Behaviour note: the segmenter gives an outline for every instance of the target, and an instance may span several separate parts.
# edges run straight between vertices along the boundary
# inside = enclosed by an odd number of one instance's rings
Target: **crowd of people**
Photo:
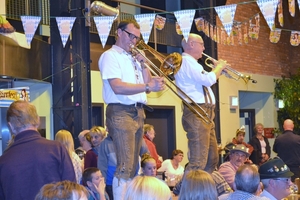
[[[95,126],[88,130],[84,130],[77,135],[80,142],[80,148],[74,149],[74,135],[66,130],[60,130],[56,133],[54,142],[44,138],[38,133],[39,119],[35,106],[27,101],[14,101],[8,109],[6,118],[12,137],[8,147],[0,158],[0,199],[7,200],[57,200],[61,199],[116,200],[168,200],[172,199],[187,200],[205,199],[209,200],[238,199],[281,199],[289,195],[293,185],[292,181],[300,175],[299,160],[300,137],[293,132],[293,120],[287,119],[284,123],[284,133],[276,138],[273,148],[280,158],[270,158],[271,148],[267,138],[263,136],[264,126],[259,123],[254,127],[255,135],[247,144],[244,140],[245,128],[238,129],[231,144],[226,146],[227,153],[225,162],[218,166],[219,156],[214,123],[214,111],[216,100],[211,87],[221,75],[227,64],[224,60],[214,61],[215,68],[210,72],[206,72],[197,61],[201,57],[204,50],[204,42],[200,35],[191,33],[188,38],[182,40],[183,53],[181,67],[174,75],[176,83],[182,91],[194,100],[190,107],[184,104],[183,108],[182,125],[187,134],[188,152],[188,162],[185,167],[180,166],[185,152],[179,149],[174,149],[171,158],[162,158],[157,151],[153,140],[156,134],[153,126],[144,123],[145,117],[144,109],[152,110],[147,104],[147,93],[164,90],[166,84],[163,77],[152,77],[144,56],[132,49],[140,39],[140,26],[134,19],[127,19],[120,22],[117,28],[115,45],[100,56],[99,67],[103,82],[103,97],[106,104],[106,127]],[[194,109],[200,109],[203,115],[199,115]],[[183,99],[189,100],[182,94]],[[164,176],[158,176],[160,172]],[[202,119],[207,116],[207,120]]]

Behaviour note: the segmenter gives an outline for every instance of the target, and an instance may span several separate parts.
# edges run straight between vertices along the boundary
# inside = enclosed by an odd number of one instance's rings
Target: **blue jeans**
[[[182,124],[184,129],[187,133],[189,152],[190,152],[189,163],[186,169],[188,171],[192,169],[201,169],[208,172],[208,173],[212,173],[216,167],[218,163],[218,159],[217,142],[215,132],[215,125],[213,121],[215,116],[214,109],[215,106],[210,104],[201,104],[201,106],[205,112],[207,112],[211,121],[210,125],[205,122],[196,114],[189,108],[185,104],[183,109]],[[197,109],[197,107],[194,108]]]
[[[115,177],[119,179],[121,178],[127,180],[134,177],[136,173],[136,170],[139,166],[139,154],[142,143],[143,137],[143,127],[144,123],[145,115],[144,111],[142,107],[136,107],[131,105],[115,104],[109,104],[106,109],[106,123],[109,133],[112,137],[116,152],[117,160],[117,168],[115,173]]]

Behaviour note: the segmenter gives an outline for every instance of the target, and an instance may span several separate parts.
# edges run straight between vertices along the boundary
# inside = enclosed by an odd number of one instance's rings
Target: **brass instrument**
[[[136,45],[138,46],[131,45],[131,50],[134,55],[141,54],[143,57],[147,62],[148,63],[142,63],[156,76],[162,76],[167,80],[166,85],[171,91],[175,94],[192,110],[205,122],[209,124],[211,123],[211,121],[207,113],[195,102],[180,89],[173,81],[174,76],[180,68],[182,60],[182,58],[180,54],[175,52],[167,56],[166,57],[161,54],[148,45],[143,42],[141,42]],[[156,66],[153,62],[144,55],[142,51],[148,51],[154,55],[162,64],[161,64],[160,68]],[[191,103],[188,102],[179,95],[172,86],[174,86],[179,92],[190,100]],[[148,65],[150,63],[151,67]]]
[[[136,44],[137,48],[141,49],[141,50],[150,52],[161,64],[159,69],[160,69],[163,74],[167,75],[172,81],[175,80],[174,76],[180,68],[181,66],[182,61],[182,57],[179,53],[175,52],[170,54],[167,56],[165,56],[160,53],[154,49],[150,46],[146,44],[145,44],[143,40],[141,40]]]
[[[240,79],[245,80],[243,81],[247,84],[249,80],[252,80],[253,83],[256,83],[256,81],[252,79],[250,75],[245,75],[239,72],[232,68],[228,65],[227,65],[225,69],[222,73],[223,74],[227,77],[233,79],[237,81]],[[204,53],[201,54],[207,57],[205,60],[205,64],[209,67],[213,69],[215,68],[215,66],[208,62],[212,62],[217,61],[217,60],[211,57]]]

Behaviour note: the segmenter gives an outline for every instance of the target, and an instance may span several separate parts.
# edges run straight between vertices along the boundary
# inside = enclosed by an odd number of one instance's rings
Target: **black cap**
[[[279,158],[275,158],[269,160],[260,166],[259,171],[261,180],[262,179],[266,179],[281,178],[289,178],[295,174],[293,173],[292,173],[287,165]]]

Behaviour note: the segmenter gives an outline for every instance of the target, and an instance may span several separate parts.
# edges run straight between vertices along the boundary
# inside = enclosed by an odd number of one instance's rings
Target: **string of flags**
[[[184,38],[188,38],[193,22],[196,26],[198,32],[202,31],[210,38],[216,42],[223,45],[235,45],[235,38],[237,38],[237,45],[248,44],[249,39],[258,39],[260,26],[260,16],[258,12],[255,16],[250,17],[248,21],[242,22],[234,21],[234,17],[238,4],[231,4],[229,5],[219,6],[214,8],[223,26],[219,27],[210,23],[203,18],[194,19],[195,13],[196,10],[183,10],[174,12],[177,21],[176,24],[176,30],[177,34],[183,35]],[[278,15],[277,15],[280,26],[284,25],[282,6],[282,0],[258,0],[257,3],[271,31],[270,32],[269,41],[276,44],[280,39],[281,29],[275,27],[275,20],[276,8],[278,11]],[[147,44],[153,27],[154,26],[158,30],[163,30],[166,20],[167,19],[157,14],[138,14],[134,16],[140,27],[141,33],[145,42]],[[103,47],[105,46],[110,31],[116,16],[94,16],[93,18]],[[64,48],[68,39],[74,23],[76,19],[75,17],[56,17],[56,20],[60,34],[63,46]],[[21,16],[21,18],[28,44],[30,44],[42,17],[32,16]],[[291,30],[290,42],[292,46],[298,46],[300,41],[300,31]],[[289,0],[289,10],[291,17],[295,16],[295,0]],[[300,8],[300,0],[298,0],[299,10]]]

